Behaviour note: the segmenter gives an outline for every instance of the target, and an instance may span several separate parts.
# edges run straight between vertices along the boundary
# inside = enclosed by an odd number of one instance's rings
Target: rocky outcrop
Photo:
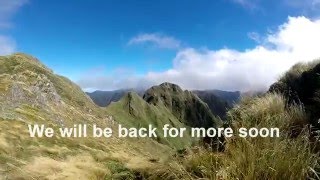
[[[9,102],[13,106],[17,106],[20,104],[28,104],[32,106],[38,106],[42,108],[50,106],[57,106],[62,105],[63,102],[60,95],[57,92],[52,82],[48,79],[46,75],[42,74],[35,74],[31,72],[25,72],[10,76],[10,81],[14,83],[9,85],[8,92],[5,97],[7,102]]]

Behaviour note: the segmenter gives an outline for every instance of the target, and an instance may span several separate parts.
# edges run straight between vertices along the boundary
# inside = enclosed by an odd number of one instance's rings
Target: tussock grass
[[[202,148],[197,152],[192,153],[178,164],[175,162],[168,162],[170,170],[165,168],[156,172],[160,173],[156,177],[163,177],[166,179],[197,179],[201,178],[206,179],[266,179],[304,179],[311,178],[318,179],[317,171],[319,170],[319,154],[314,152],[310,144],[308,128],[306,126],[306,116],[303,108],[296,105],[286,107],[286,102],[283,97],[277,94],[268,94],[263,97],[244,100],[227,114],[234,130],[243,127],[249,128],[253,127],[260,128],[264,127],[268,128],[277,127],[281,130],[279,138],[264,138],[260,137],[254,138],[243,138],[236,136],[227,139],[226,148],[225,152],[221,153],[211,152]],[[294,137],[291,135],[295,133]]]
[[[306,63],[298,63],[293,66],[285,73],[280,77],[279,81],[285,83],[289,84],[293,84],[299,79],[303,72],[310,70],[320,63],[320,59],[316,59],[316,60]]]
[[[21,168],[16,170],[20,171],[19,173],[15,173],[11,176],[13,179],[17,178],[28,177],[31,179],[103,179],[109,175],[110,175],[110,171],[108,169],[97,163],[94,160],[91,156],[86,154],[81,154],[83,155],[71,156],[64,160],[57,160],[47,157],[39,157],[35,158],[32,162],[27,164]]]

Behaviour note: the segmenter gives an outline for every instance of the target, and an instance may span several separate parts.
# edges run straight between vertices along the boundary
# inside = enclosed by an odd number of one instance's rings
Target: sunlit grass
[[[163,169],[158,171],[160,175],[164,176],[168,179],[175,179],[171,176],[176,176],[183,179],[195,179],[199,178],[210,179],[244,179],[248,180],[261,179],[297,179],[318,178],[317,173],[319,166],[319,154],[313,151],[309,138],[308,128],[303,126],[306,124],[305,113],[301,107],[297,106],[293,106],[286,108],[285,100],[282,96],[275,94],[269,94],[263,97],[245,100],[229,112],[229,119],[232,123],[232,127],[236,129],[243,127],[249,128],[254,127],[260,128],[265,127],[269,128],[274,127],[280,128],[281,132],[280,137],[270,138],[272,137],[263,138],[259,137],[255,138],[243,138],[236,136],[227,139],[225,152],[219,153],[201,149],[196,152],[192,152],[178,164],[174,162],[168,162],[171,169]],[[300,130],[296,137],[292,137],[293,126],[295,131]]]

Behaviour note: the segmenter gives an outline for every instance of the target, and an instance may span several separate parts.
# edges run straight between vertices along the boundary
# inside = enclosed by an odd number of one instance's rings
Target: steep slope
[[[191,91],[195,94],[204,102],[208,105],[211,111],[214,115],[218,116],[222,119],[224,119],[226,118],[226,114],[229,109],[231,109],[233,102],[231,105],[229,102],[225,101],[218,97],[217,97],[213,91]]]
[[[175,148],[180,149],[189,146],[192,142],[192,140],[187,132],[183,138],[177,137],[179,138],[169,138],[171,137],[164,138],[162,128],[165,124],[169,124],[172,127],[180,128],[186,126],[178,120],[165,106],[155,106],[147,103],[138,95],[134,92],[129,92],[119,101],[115,103],[110,104],[107,108],[107,112],[113,116],[117,121],[124,125],[128,127],[134,127],[138,128],[143,127],[148,127],[150,124],[158,129],[157,133],[158,137],[155,139],[160,143],[168,145]]]
[[[319,112],[320,106],[320,61],[318,60],[311,63],[305,64],[298,64],[291,68],[291,70],[286,73],[280,80],[271,86],[269,92],[276,92],[280,93],[285,96],[290,104],[295,103],[302,104],[305,108],[305,109],[308,114],[311,123],[315,126],[320,127],[318,122],[320,117],[320,110]]]
[[[184,91],[178,86],[174,84],[168,83],[164,83],[160,85],[152,87],[145,92],[143,99],[150,104],[157,106],[164,106],[169,109],[176,118],[181,122],[191,127],[206,127],[204,128],[213,127],[217,127],[220,122],[211,112],[207,104],[205,103],[198,97],[191,92],[186,90]]]
[[[129,92],[135,92],[140,95],[142,96],[144,92],[143,90],[127,89],[119,89],[121,90],[107,91],[101,91],[87,92],[88,95],[98,106],[105,107],[112,103],[112,102],[116,102],[120,100],[123,96]]]
[[[200,97],[201,99],[201,95],[199,96],[199,94],[208,94],[212,94],[221,99],[221,100],[226,102],[231,106],[236,103],[239,102],[241,94],[239,91],[233,91],[235,92],[230,91],[214,90],[205,90],[201,91],[195,90],[196,91],[191,91],[194,93]]]
[[[115,90],[117,91],[98,91],[90,92],[92,93],[87,92],[88,96],[99,106],[104,107],[108,106],[111,102],[116,102],[120,100],[127,92],[125,91],[119,90]]]
[[[253,127],[260,128],[279,128],[281,133],[279,137],[245,137],[235,136],[231,138],[226,138],[226,146],[223,153],[213,153],[207,150],[194,152],[186,158],[181,163],[184,168],[178,167],[171,171],[179,175],[179,179],[189,179],[190,176],[196,179],[241,179],[245,180],[262,179],[271,179],[275,180],[282,179],[316,179],[320,176],[318,171],[320,158],[318,151],[314,151],[314,144],[309,141],[310,137],[307,131],[303,131],[298,137],[292,137],[291,127],[302,121],[306,118],[304,110],[301,107],[294,105],[287,108],[286,101],[281,95],[269,93],[260,97],[246,98],[232,109],[228,114],[229,121],[232,122],[232,128],[237,129],[243,127],[249,128]],[[162,170],[164,177],[170,177],[166,170]]]
[[[0,56],[0,170],[0,178],[9,179],[102,179],[135,178],[135,170],[143,168],[144,169],[156,166],[159,162],[168,157],[172,153],[171,149],[148,138],[135,139],[135,140],[124,138],[120,139],[115,136],[108,138],[94,138],[90,137],[92,124],[95,124],[100,127],[110,127],[116,130],[117,122],[102,108],[97,107],[85,93],[76,85],[67,79],[63,77],[56,75],[49,69],[43,65],[36,59],[30,56],[23,54],[16,54],[8,56]],[[89,137],[85,138],[63,138],[57,134],[50,138],[30,138],[28,130],[28,125],[41,124],[51,127],[57,132],[59,127],[73,127],[73,124],[84,123],[88,125],[88,131]]]

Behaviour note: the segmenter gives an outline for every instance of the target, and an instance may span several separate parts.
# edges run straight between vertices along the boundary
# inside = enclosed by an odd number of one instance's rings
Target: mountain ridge
[[[218,116],[223,119],[225,119],[227,110],[231,108],[236,103],[240,100],[240,92],[236,91],[236,92],[223,91],[219,90],[193,90],[191,92],[197,95],[203,102],[207,103],[210,109],[213,114]],[[128,89],[119,89],[121,90],[107,91],[102,91],[98,90],[90,93],[88,91],[87,94],[98,106],[105,107],[107,107],[110,103],[119,101],[125,94],[131,91],[137,92],[139,96],[143,97],[144,94],[146,90]]]
[[[217,127],[217,123],[218,119],[212,114],[207,104],[202,101],[198,96],[194,95],[191,91],[185,90],[183,91],[178,85],[166,82],[156,86],[154,86],[148,89],[143,96],[143,98],[146,102],[150,104],[157,105],[161,104],[168,108],[174,115],[177,118],[182,122],[192,127],[206,127],[204,128],[213,127]]]

